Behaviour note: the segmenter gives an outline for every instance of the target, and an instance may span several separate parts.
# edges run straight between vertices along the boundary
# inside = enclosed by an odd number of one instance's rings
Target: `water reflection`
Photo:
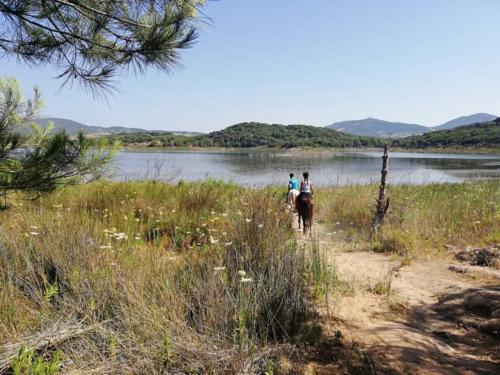
[[[296,155],[280,152],[152,152],[127,150],[119,152],[114,163],[114,178],[118,180],[153,178],[168,180],[198,180],[211,177],[234,181],[245,186],[262,186],[270,184],[284,184],[290,171],[298,174],[307,169],[316,185],[331,185],[364,184],[377,181],[380,175],[381,152],[344,152]],[[459,182],[478,179],[500,178],[500,155],[466,154],[398,153],[392,153],[389,160],[390,174],[390,182],[394,184],[421,184],[435,182]]]

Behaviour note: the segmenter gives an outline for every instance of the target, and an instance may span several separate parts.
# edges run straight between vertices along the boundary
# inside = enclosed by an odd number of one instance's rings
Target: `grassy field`
[[[100,183],[63,190],[35,202],[18,201],[9,210],[2,212],[2,230],[0,260],[0,343],[33,341],[32,335],[42,332],[48,338],[54,330],[64,334],[83,327],[89,331],[50,347],[41,357],[33,357],[49,366],[54,357],[67,371],[72,368],[87,371],[123,373],[236,373],[244,370],[263,371],[283,345],[290,345],[308,332],[313,312],[309,304],[315,288],[311,288],[321,267],[317,256],[311,257],[310,249],[299,246],[294,235],[290,216],[283,208],[281,197],[265,190],[252,191],[214,181],[201,184],[184,184],[173,186],[160,183]],[[22,352],[17,358],[26,368],[32,365]]]
[[[84,373],[205,373],[272,372],[277,358],[284,353],[290,354],[315,331],[314,300],[335,283],[335,274],[330,274],[316,246],[301,245],[295,234],[295,222],[284,208],[284,190],[271,188],[254,190],[210,180],[202,183],[169,185],[157,182],[99,183],[60,190],[37,201],[14,200],[11,209],[0,212],[2,225],[0,240],[0,345],[0,368],[22,369],[17,373],[49,374],[61,365],[65,372],[78,369]],[[316,193],[317,219],[327,227],[333,237],[352,249],[392,252],[407,257],[441,253],[446,245],[473,246],[500,242],[500,180],[467,184],[388,187],[391,207],[386,224],[378,237],[370,241],[369,230],[377,185],[318,189]],[[48,341],[41,351],[31,352],[29,347]],[[4,345],[25,343],[28,347],[19,351],[19,345]],[[37,365],[46,372],[34,372]]]
[[[376,238],[369,240],[369,235],[372,212],[369,208],[374,208],[378,189],[377,185],[361,186],[351,186],[319,190],[316,198],[317,206],[320,207],[319,220],[326,224],[333,238],[340,240],[353,249],[371,250],[395,253],[409,257],[442,253],[448,245],[460,247],[486,245],[500,242],[500,180],[458,184],[431,184],[423,186],[390,186],[387,191],[391,203],[384,228]]]

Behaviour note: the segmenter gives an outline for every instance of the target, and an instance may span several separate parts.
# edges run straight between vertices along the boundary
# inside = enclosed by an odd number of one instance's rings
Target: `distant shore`
[[[299,147],[293,148],[271,147],[212,147],[182,146],[178,147],[174,146],[165,146],[157,147],[144,143],[142,144],[122,144],[123,150],[136,151],[147,151],[156,152],[160,151],[167,152],[202,152],[209,153],[226,152],[230,153],[253,152],[268,152],[288,154],[291,156],[299,156],[304,153],[310,156],[315,154],[320,155],[342,152],[381,152],[383,148],[377,147],[355,148],[338,148],[316,147]],[[389,150],[395,152],[420,153],[466,154],[491,154],[496,155],[500,154],[500,148],[497,147],[489,148],[408,148],[394,147]]]

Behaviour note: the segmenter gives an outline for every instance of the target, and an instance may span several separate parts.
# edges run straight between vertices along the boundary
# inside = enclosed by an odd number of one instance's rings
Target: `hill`
[[[281,147],[285,148],[302,147],[373,147],[383,145],[382,140],[371,137],[363,137],[342,133],[332,129],[303,125],[286,125],[250,122],[233,125],[219,131],[212,132],[208,134],[189,137],[182,137],[164,133],[155,133],[119,134],[107,136],[112,140],[120,140],[123,144],[160,147],[177,146],[220,147]]]
[[[124,134],[131,133],[146,133],[151,132],[150,130],[117,126],[108,127],[96,126],[91,126],[69,119],[52,117],[48,118],[42,118],[35,120],[35,121],[39,126],[46,127],[50,121],[54,124],[54,131],[65,130],[68,135],[75,135],[81,131],[88,135]],[[178,135],[198,135],[202,133],[179,131],[155,131],[155,133],[166,133]],[[22,133],[27,133],[31,131],[31,129],[24,129]]]
[[[417,136],[413,136],[393,141],[393,146],[408,148],[446,148],[450,147],[481,148],[496,148],[500,147],[500,118],[495,119],[497,120],[458,127],[452,129],[436,131]]]
[[[72,120],[68,119],[60,118],[53,118],[40,118],[35,121],[38,125],[43,127],[47,127],[48,123],[51,122],[54,124],[54,131],[65,130],[68,134],[72,135],[76,135],[79,131],[83,131],[84,133],[89,135],[102,134],[129,133],[145,132],[148,130],[136,128],[131,128],[115,126],[111,127],[91,126]]]
[[[383,143],[379,139],[368,137],[363,137],[342,133],[332,129],[303,125],[285,125],[250,122],[237,124],[220,131],[213,132],[206,135],[193,138],[198,140],[200,146],[239,147],[255,147],[259,146],[293,148],[294,147],[360,147],[379,146]]]
[[[386,121],[374,118],[368,118],[360,120],[355,120],[338,122],[326,127],[350,134],[365,136],[390,137],[403,137],[417,134],[421,134],[429,131],[428,127],[416,124],[393,122]]]
[[[495,120],[498,116],[493,115],[486,113],[477,113],[472,115],[466,116],[462,116],[449,121],[441,125],[432,128],[433,131],[451,129],[461,126],[473,124],[486,122]]]
[[[339,131],[351,134],[365,136],[371,136],[391,138],[398,138],[422,134],[430,132],[455,128],[461,126],[496,120],[497,116],[486,113],[477,113],[471,115],[458,117],[438,126],[430,127],[417,124],[404,123],[400,122],[393,122],[372,118],[368,118],[360,120],[355,120],[338,122],[327,126],[327,128],[332,128]]]

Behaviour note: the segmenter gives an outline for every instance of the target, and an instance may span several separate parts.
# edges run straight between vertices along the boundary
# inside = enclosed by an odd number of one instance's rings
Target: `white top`
[[[310,180],[304,180],[301,185],[301,192],[304,193],[312,193],[311,184]]]

